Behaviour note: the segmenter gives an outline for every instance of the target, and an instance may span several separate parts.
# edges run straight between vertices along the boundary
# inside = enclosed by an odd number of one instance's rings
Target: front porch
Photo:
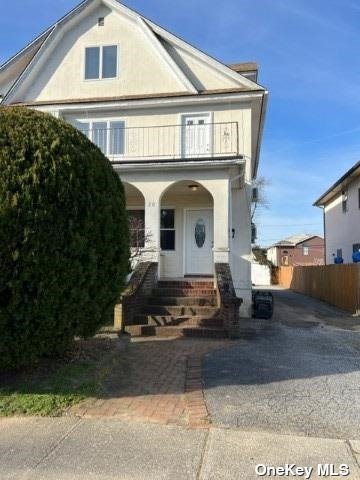
[[[243,299],[240,314],[244,317],[251,317],[251,244],[247,186],[244,180],[246,165],[239,159],[230,162],[222,161],[220,165],[213,162],[201,162],[195,163],[181,162],[167,164],[162,167],[156,163],[150,165],[132,166],[118,165],[114,167],[124,184],[127,208],[130,217],[137,221],[131,226],[133,253],[135,257],[133,263],[148,261],[158,264],[158,278],[172,278],[215,275],[215,264],[228,264],[231,271],[232,279],[237,296]]]
[[[205,185],[211,182],[192,180],[183,180],[172,182],[161,190],[161,185],[148,182],[141,184],[129,183],[123,180],[130,223],[132,250],[135,256],[134,263],[138,261],[152,261],[159,264],[159,277],[165,279],[205,276],[214,276],[214,262],[229,262],[228,213],[228,203],[225,196],[216,191],[214,196]],[[219,182],[223,184],[219,189],[224,187],[227,182]],[[217,226],[214,231],[215,221]]]

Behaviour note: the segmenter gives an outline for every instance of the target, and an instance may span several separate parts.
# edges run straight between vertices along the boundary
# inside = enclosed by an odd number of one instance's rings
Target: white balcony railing
[[[75,126],[96,144],[111,161],[169,159],[184,159],[189,158],[198,159],[209,158],[234,157],[239,154],[238,122],[206,123],[194,125],[181,125],[134,127],[125,127],[125,122],[115,121],[110,123],[102,122],[93,122],[90,128],[77,121]]]

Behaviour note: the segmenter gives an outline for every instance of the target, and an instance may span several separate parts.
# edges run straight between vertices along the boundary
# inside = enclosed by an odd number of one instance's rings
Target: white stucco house
[[[157,263],[159,279],[212,276],[215,263],[229,264],[236,295],[242,298],[241,315],[247,318],[251,311],[251,229],[250,208],[252,183],[257,174],[268,92],[257,81],[257,64],[245,63],[226,65],[206,54],[165,29],[115,0],[85,0],[6,62],[0,68],[0,82],[1,108],[13,105],[20,105],[47,112],[72,124],[96,143],[109,158],[125,186],[127,207],[131,216],[144,223],[148,259]],[[133,242],[140,241],[136,230],[133,234]]]
[[[323,208],[325,241],[325,252],[326,264],[330,264],[334,263],[334,257],[342,257],[345,263],[352,263],[352,257],[353,253],[360,250],[360,162],[357,162],[323,194],[313,205]]]

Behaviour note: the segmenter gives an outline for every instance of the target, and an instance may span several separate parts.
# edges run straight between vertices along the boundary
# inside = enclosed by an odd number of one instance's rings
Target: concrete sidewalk
[[[315,467],[310,479],[324,478],[317,475],[317,464],[335,464],[336,470],[340,464],[348,464],[351,474],[345,478],[359,480],[360,442],[331,439],[323,439],[262,433],[245,432],[238,430],[211,428],[207,430],[186,429],[182,427],[135,423],[128,423],[117,420],[81,419],[68,418],[44,419],[0,419],[0,480],[160,480],[164,479],[179,480],[199,479],[203,480],[240,479],[249,480],[262,478],[255,473],[256,464],[281,467],[287,464],[295,464],[299,467]],[[263,478],[279,478],[270,475]]]

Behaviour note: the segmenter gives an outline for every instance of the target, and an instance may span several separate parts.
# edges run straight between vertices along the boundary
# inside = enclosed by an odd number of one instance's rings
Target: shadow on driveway
[[[327,305],[289,291],[274,290],[275,302],[275,314],[271,327],[250,340],[243,340],[233,348],[207,354],[204,364],[205,396],[208,408],[215,424],[281,433],[332,437],[337,438],[360,438],[360,334],[356,327],[357,320]],[[343,325],[344,320],[353,322],[350,330],[328,327],[329,323]]]

